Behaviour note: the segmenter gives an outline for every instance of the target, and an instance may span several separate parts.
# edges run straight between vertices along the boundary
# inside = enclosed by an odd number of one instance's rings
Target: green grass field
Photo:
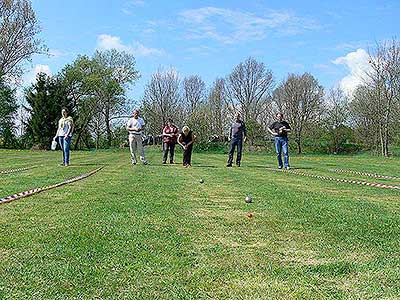
[[[400,299],[400,191],[325,181],[289,174],[268,171],[265,167],[275,167],[275,156],[245,153],[242,168],[225,168],[226,156],[220,154],[194,153],[192,169],[185,169],[180,165],[161,165],[161,150],[148,150],[149,166],[130,166],[128,151],[72,152],[71,167],[65,168],[57,165],[61,159],[61,152],[0,151],[0,170],[36,165],[35,169],[0,176],[0,198],[29,189],[56,183],[92,170],[101,165],[106,167],[95,175],[78,182],[0,206],[0,299]],[[359,156],[296,156],[291,158],[292,167],[308,173],[400,185],[400,180],[381,179],[331,172],[331,167],[390,175],[400,175],[400,158],[386,159],[363,155]],[[248,205],[244,200],[247,194],[253,195],[254,202]],[[247,218],[248,211],[253,213],[253,218]],[[182,159],[178,152],[177,161]]]

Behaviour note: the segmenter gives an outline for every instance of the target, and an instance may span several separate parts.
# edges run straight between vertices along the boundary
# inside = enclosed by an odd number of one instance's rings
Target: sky
[[[79,55],[93,55],[94,51],[114,48],[132,53],[135,57],[141,77],[129,91],[129,97],[138,102],[143,97],[145,86],[155,71],[175,68],[181,76],[200,75],[210,88],[215,78],[227,76],[235,66],[250,56],[265,64],[273,73],[276,84],[283,81],[289,73],[301,74],[309,71],[326,89],[339,86],[349,93],[360,83],[363,71],[368,69],[368,51],[374,48],[378,42],[400,37],[400,1],[319,1],[293,1],[262,1],[222,0],[216,1],[148,0],[31,0],[42,29],[40,36],[49,49],[50,56],[36,55],[28,65],[23,79],[25,85],[32,83],[39,71],[54,75]]]

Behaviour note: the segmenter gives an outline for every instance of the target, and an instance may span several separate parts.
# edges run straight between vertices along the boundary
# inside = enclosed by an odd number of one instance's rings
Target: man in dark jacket
[[[290,168],[289,164],[288,141],[288,134],[291,130],[290,126],[287,122],[283,120],[283,115],[280,111],[277,115],[277,120],[268,127],[268,131],[274,136],[276,153],[277,153],[278,166],[281,170],[284,166],[287,170]],[[281,154],[283,151],[284,157],[284,161],[282,162]]]
[[[241,119],[241,115],[239,112],[236,116],[236,120],[231,124],[229,139],[230,137],[230,144],[229,157],[227,163],[227,167],[232,167],[233,157],[235,149],[236,146],[237,148],[237,153],[236,164],[239,168],[241,163],[242,150],[242,146],[246,139],[246,129],[245,124]]]

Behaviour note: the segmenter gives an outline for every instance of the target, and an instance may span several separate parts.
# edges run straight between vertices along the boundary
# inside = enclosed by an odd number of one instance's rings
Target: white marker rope
[[[104,166],[101,167],[96,169],[90,172],[70,179],[53,185],[47,186],[40,188],[33,189],[15,194],[4,198],[0,198],[0,204],[1,204],[17,200],[18,199],[30,196],[41,192],[44,191],[52,189],[68,184],[84,179],[96,173],[101,170]]]
[[[35,168],[35,166],[31,166],[29,167],[20,168],[14,169],[4,170],[0,171],[0,174],[8,174],[24,171],[34,168]]]
[[[332,177],[327,177],[325,176],[299,172],[291,170],[281,169],[276,169],[268,168],[266,169],[272,171],[283,172],[298,175],[314,178],[325,180],[347,183],[361,185],[383,188],[388,189],[393,189],[400,190],[400,186],[386,185],[385,184],[373,183],[362,181],[351,180],[334,178]]]
[[[369,173],[358,171],[349,170],[339,169],[330,169],[330,171],[344,173],[356,174],[359,175],[373,177],[378,178],[391,179],[395,179],[399,180],[400,178],[400,177],[392,176],[381,175],[379,174],[373,173]]]

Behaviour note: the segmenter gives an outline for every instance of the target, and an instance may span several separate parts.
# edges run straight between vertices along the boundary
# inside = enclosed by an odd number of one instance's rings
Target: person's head
[[[139,117],[140,111],[137,109],[136,108],[133,112],[133,117],[136,119]]]
[[[242,114],[238,113],[236,115],[236,121],[240,121],[241,119],[241,115]]]
[[[168,120],[167,118],[167,122],[166,125],[170,127],[173,125],[173,121],[170,117]]]
[[[66,118],[68,116],[68,112],[67,108],[62,108],[62,109],[61,113],[64,118]]]
[[[281,122],[283,119],[283,113],[282,112],[278,112],[276,115],[278,121]]]
[[[189,131],[190,133],[190,128],[188,126],[184,126],[182,129],[182,131],[185,136],[188,135]]]

